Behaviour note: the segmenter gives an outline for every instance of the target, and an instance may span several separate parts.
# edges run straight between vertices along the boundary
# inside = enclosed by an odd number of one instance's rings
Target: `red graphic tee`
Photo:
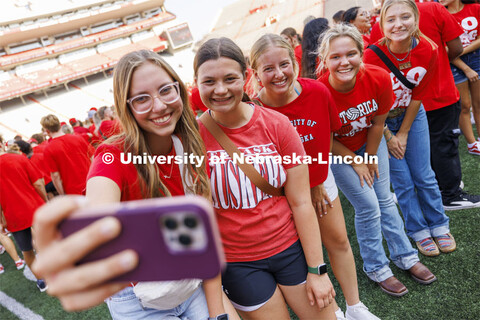
[[[366,50],[364,56],[364,62],[378,66],[390,73],[393,90],[396,96],[396,99],[391,109],[402,108],[407,108],[412,100],[423,100],[428,94],[428,86],[434,75],[437,64],[438,50],[436,45],[432,42],[421,36],[420,42],[408,53],[402,54],[397,54],[395,58],[389,51],[385,45],[381,45],[377,42],[376,44],[385,54],[408,80],[416,86],[412,90],[406,87],[389,69],[377,55],[377,54],[370,49]],[[408,63],[408,67],[401,69],[400,64],[405,65]],[[406,59],[400,62],[396,59]]]
[[[460,36],[464,48],[471,44],[475,40],[478,38],[478,34],[480,30],[480,4],[465,4],[462,10],[454,14],[452,14],[458,22],[465,32]]]
[[[372,126],[371,119],[377,115],[388,113],[395,99],[393,92],[389,74],[382,69],[373,65],[365,64],[363,69],[360,70],[357,76],[354,88],[349,92],[343,93],[336,91],[329,83],[328,78],[330,73],[328,71],[318,80],[324,83],[331,93],[336,104],[342,126],[340,129],[335,132],[335,138],[350,150],[355,151],[361,148],[367,142],[367,134],[368,128]]]
[[[254,261],[270,257],[283,251],[293,244],[298,238],[293,219],[292,212],[285,196],[275,197],[264,193],[252,183],[203,125],[200,121],[200,133],[206,146],[213,200],[226,257],[227,262]],[[251,105],[254,109],[254,114],[248,123],[240,128],[232,129],[220,127],[245,156],[261,159],[254,165],[258,172],[275,187],[280,187],[285,184],[287,177],[287,170],[299,164],[275,161],[275,157],[282,156],[304,156],[305,152],[299,137],[287,117],[277,112],[264,108]]]
[[[330,91],[321,83],[315,80],[304,78],[297,78],[303,90],[296,99],[287,105],[280,107],[273,107],[263,104],[266,107],[279,112],[287,116],[299,135],[307,154],[312,157],[316,158],[321,156],[323,161],[328,161],[328,155],[330,151],[330,133],[339,129],[342,125],[339,119],[338,113]],[[309,169],[310,186],[314,187],[322,183],[326,180],[328,173],[328,164],[314,162],[308,165]]]

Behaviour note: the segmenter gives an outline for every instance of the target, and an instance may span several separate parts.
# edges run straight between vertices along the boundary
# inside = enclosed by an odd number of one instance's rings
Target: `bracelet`
[[[393,137],[393,134],[391,134],[390,138],[386,140],[387,144]]]
[[[389,129],[387,124],[385,124],[383,130],[384,133]]]

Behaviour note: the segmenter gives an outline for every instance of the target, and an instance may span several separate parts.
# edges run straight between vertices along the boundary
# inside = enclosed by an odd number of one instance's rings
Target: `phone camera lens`
[[[179,241],[182,245],[187,246],[188,246],[192,243],[192,239],[189,235],[181,234],[179,237]]]
[[[186,217],[184,220],[184,225],[191,229],[195,228],[198,224],[196,218],[192,217]]]
[[[175,230],[178,226],[177,221],[172,218],[167,218],[164,222],[165,227],[170,230]]]

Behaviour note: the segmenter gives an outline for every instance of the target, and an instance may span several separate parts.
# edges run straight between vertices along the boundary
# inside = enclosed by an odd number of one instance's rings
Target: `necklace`
[[[410,44],[407,54],[404,58],[400,59],[393,54],[389,47],[388,43],[387,45],[387,49],[392,56],[399,62],[401,62],[405,60],[409,55],[411,51],[412,47],[412,45]]]
[[[174,162],[172,160],[170,172],[168,176],[167,175],[163,173],[162,169],[159,166],[160,171],[164,178],[168,179],[171,178],[173,171]]]
[[[160,172],[163,176],[166,179],[170,179],[172,175],[173,171],[173,169],[175,161],[173,160],[174,158],[170,158],[170,156],[167,156],[167,159],[172,161],[169,175],[166,175],[163,171],[159,165],[158,167]],[[172,147],[173,149],[173,157],[176,155],[174,147]],[[168,161],[167,162],[168,164]]]

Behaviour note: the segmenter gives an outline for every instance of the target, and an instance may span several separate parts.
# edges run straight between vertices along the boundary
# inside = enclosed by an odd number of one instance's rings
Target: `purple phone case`
[[[207,279],[215,277],[224,265],[223,251],[219,242],[218,232],[216,222],[211,208],[205,207],[205,200],[198,197],[190,196],[186,197],[178,197],[166,199],[154,199],[142,201],[123,202],[105,214],[92,216],[76,217],[63,221],[60,226],[60,231],[65,237],[83,228],[92,222],[107,215],[113,215],[122,222],[122,233],[115,239],[99,247],[81,260],[78,264],[99,260],[126,249],[132,249],[136,251],[139,257],[139,263],[137,268],[112,280],[113,281],[152,281],[175,280],[192,278]],[[190,250],[182,252],[173,252],[166,245],[159,223],[160,218],[173,212],[186,212],[190,212],[202,221],[206,232],[206,247],[202,250]]]

